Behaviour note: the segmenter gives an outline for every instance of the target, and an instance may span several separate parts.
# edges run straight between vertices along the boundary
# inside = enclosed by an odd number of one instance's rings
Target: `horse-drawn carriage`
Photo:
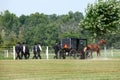
[[[75,59],[78,57],[81,59],[85,59],[85,55],[83,50],[85,49],[83,48],[87,46],[87,39],[83,39],[73,38],[63,38],[61,41],[61,46],[60,44],[61,47],[59,51],[58,52],[58,58],[63,58],[64,60],[67,56],[71,57]]]

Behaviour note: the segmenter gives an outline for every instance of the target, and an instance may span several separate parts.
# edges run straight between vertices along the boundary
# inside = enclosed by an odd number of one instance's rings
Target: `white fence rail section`
[[[8,58],[9,54],[8,56],[8,50],[3,50],[5,54],[4,53],[4,57]]]
[[[104,50],[101,51],[101,55],[104,54],[104,58],[120,58],[120,49],[114,49],[112,46],[110,49],[106,49],[104,46]]]
[[[3,58],[8,58],[13,57],[13,48],[0,48],[0,56],[1,60]]]
[[[107,58],[107,52],[105,44],[104,47],[104,58]]]
[[[2,56],[8,58],[9,56],[8,50],[0,50],[0,56]]]

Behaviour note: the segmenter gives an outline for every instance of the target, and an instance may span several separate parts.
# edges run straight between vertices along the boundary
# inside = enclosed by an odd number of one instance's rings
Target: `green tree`
[[[6,32],[11,33],[8,31],[13,31],[17,32],[19,28],[20,24],[18,18],[17,16],[16,18],[16,15],[12,13],[11,13],[7,10],[3,13],[5,14],[0,15],[2,16],[1,23],[2,21],[2,24],[6,30],[9,30]]]
[[[22,15],[19,17],[18,18],[15,14],[11,13],[8,10],[2,13],[1,11],[0,18],[0,33],[2,37],[3,43],[4,46],[8,46],[13,45],[17,42],[26,42],[31,45],[32,45],[36,42],[40,42],[43,45],[49,45],[49,46],[54,44],[56,42],[54,41],[59,41],[64,37],[79,37],[81,34],[81,29],[80,29],[78,24],[79,22],[83,17],[82,13],[78,12],[73,13],[72,11],[68,12],[68,14],[64,15],[55,15],[57,14],[48,15],[41,13],[41,14],[37,12],[33,14],[27,15],[29,16],[23,15]]]
[[[3,43],[3,46],[6,47],[10,47],[16,44],[17,42],[16,34],[12,31],[11,31],[7,37],[5,39]]]
[[[78,12],[73,13],[71,10],[68,14],[69,15],[62,15],[60,18],[60,20],[62,20],[60,25],[59,26],[59,30],[60,38],[67,37],[71,37],[80,38],[81,36],[81,29],[78,24],[80,20],[81,21],[83,18],[83,17],[82,13]],[[62,21],[63,21],[63,22],[62,23]]]
[[[86,30],[90,30],[89,31],[94,38],[101,38],[99,37],[104,36],[109,33],[116,33],[114,32],[118,31],[118,27],[120,24],[120,0],[97,0],[99,1],[93,4],[88,4],[87,11],[86,9],[86,14],[84,18],[80,23],[81,27]]]

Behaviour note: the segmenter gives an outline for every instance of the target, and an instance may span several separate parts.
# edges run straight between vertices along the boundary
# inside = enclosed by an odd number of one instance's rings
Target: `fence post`
[[[107,54],[105,53],[107,53],[105,44],[104,46],[104,57],[107,58]]]
[[[8,59],[8,50],[6,50],[6,56]]]
[[[15,46],[13,46],[13,58],[15,61]]]
[[[48,50],[48,45],[46,48],[46,59],[48,60],[49,59]]]

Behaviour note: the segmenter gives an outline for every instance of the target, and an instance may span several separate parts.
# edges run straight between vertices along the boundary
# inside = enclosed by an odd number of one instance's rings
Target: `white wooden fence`
[[[0,59],[6,59],[4,58],[14,59],[14,61],[16,56],[15,51],[15,47],[14,46],[10,48],[0,48]],[[120,49],[116,49],[112,48],[108,49],[104,48],[104,50],[101,50],[101,56],[104,58],[120,58]],[[47,45],[45,48],[46,49],[43,49],[41,53],[42,57],[42,59],[48,59],[46,60],[50,59],[53,59],[54,55],[54,50],[53,49],[48,47]],[[32,49],[30,49],[30,53],[31,57],[30,56],[31,60],[33,55]],[[93,53],[93,56],[96,57],[96,53]]]

